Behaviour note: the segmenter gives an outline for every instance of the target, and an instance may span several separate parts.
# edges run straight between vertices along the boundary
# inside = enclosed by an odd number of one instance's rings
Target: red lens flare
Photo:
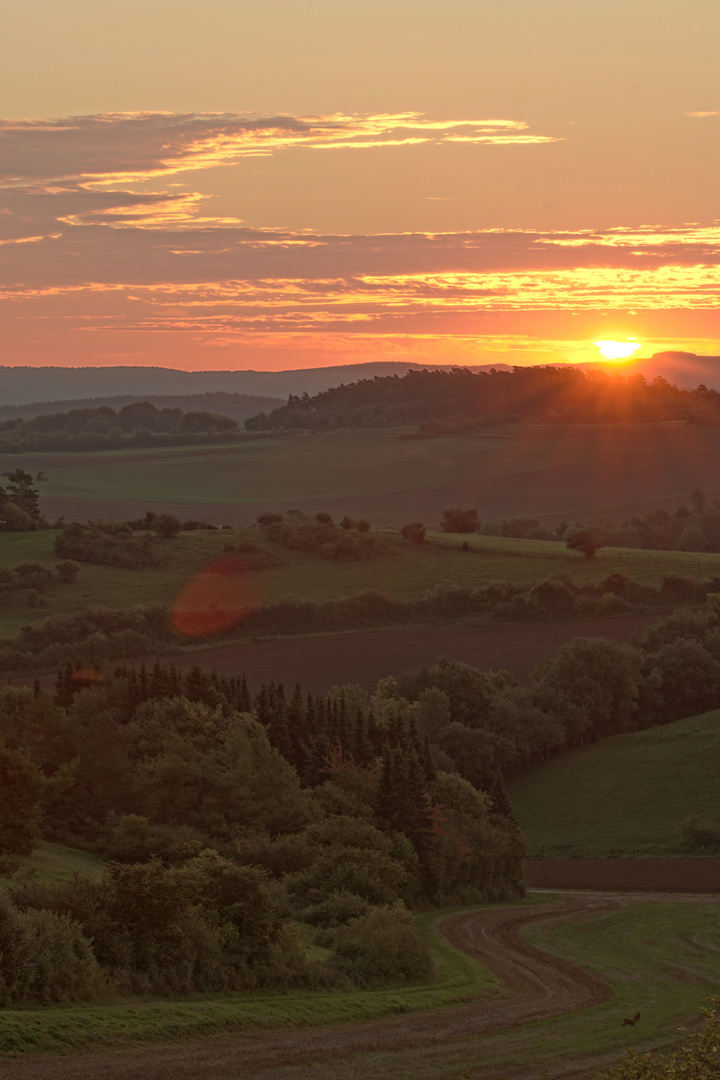
[[[216,560],[197,574],[180,593],[175,600],[171,614],[171,622],[179,632],[190,637],[212,636],[231,629],[253,612],[260,604],[262,596],[259,584],[252,579],[241,556],[229,554]]]

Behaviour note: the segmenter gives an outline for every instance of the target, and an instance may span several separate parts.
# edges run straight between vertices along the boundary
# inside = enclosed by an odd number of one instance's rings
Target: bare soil
[[[507,986],[507,995],[499,1000],[485,1000],[448,1009],[356,1025],[337,1025],[319,1029],[269,1033],[152,1049],[0,1061],[3,1080],[247,1080],[298,1080],[309,1075],[322,1080],[369,1080],[389,1076],[405,1080],[420,1076],[451,1080],[459,1075],[453,1056],[462,1051],[482,1054],[482,1036],[508,1031],[528,1023],[585,1009],[609,999],[613,993],[601,979],[569,962],[538,949],[520,936],[522,927],[539,920],[557,920],[593,917],[620,906],[619,899],[598,895],[567,897],[556,903],[525,907],[484,909],[452,915],[439,925],[440,932],[455,946],[488,967]],[[526,1066],[498,1072],[491,1061],[482,1061],[482,1080],[527,1076]],[[575,1063],[569,1074],[580,1076]]]
[[[276,681],[291,687],[299,683],[304,692],[325,693],[331,686],[355,683],[372,690],[381,677],[417,670],[443,656],[462,661],[482,670],[507,670],[524,680],[535,665],[566,642],[580,636],[603,636],[620,643],[627,643],[662,617],[656,614],[639,614],[627,616],[564,621],[555,623],[508,624],[485,626],[415,627],[307,636],[254,643],[242,643],[209,648],[166,659],[185,671],[197,662],[204,668],[214,668],[223,675],[246,675],[251,688],[256,689],[264,682]]]

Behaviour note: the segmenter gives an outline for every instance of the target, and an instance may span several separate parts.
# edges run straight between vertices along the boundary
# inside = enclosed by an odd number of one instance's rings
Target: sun
[[[629,358],[643,346],[635,340],[627,340],[623,342],[612,340],[602,340],[593,342],[603,358],[610,361],[621,361]]]

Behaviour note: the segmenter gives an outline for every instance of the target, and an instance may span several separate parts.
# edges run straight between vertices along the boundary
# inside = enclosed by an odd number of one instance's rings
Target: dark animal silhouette
[[[637,1012],[632,1019],[628,1018],[623,1019],[621,1025],[622,1027],[629,1026],[633,1026],[639,1021],[641,1016],[640,1012]]]

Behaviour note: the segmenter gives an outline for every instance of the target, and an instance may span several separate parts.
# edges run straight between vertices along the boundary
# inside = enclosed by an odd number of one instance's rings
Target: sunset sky
[[[2,365],[157,365],[190,369],[277,369],[380,360],[473,364],[595,360],[595,341],[637,339],[643,357],[668,348],[720,355],[720,2],[714,0],[294,0],[5,0],[0,82],[0,281]]]

